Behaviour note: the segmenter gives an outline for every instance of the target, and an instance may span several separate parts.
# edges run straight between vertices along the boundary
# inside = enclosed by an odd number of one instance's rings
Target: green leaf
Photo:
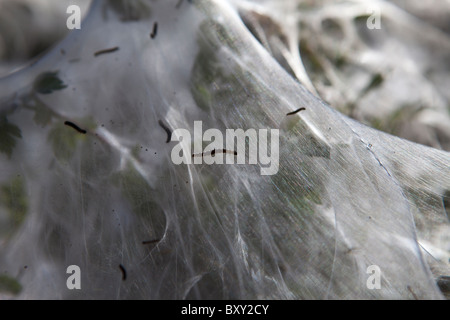
[[[148,207],[153,207],[157,205],[155,204],[149,205],[149,195],[152,194],[152,190],[145,179],[133,168],[130,164],[127,169],[121,172],[113,177],[114,182],[122,187],[125,197],[129,200],[132,205],[133,210],[136,214],[145,215],[148,211]]]
[[[4,153],[11,157],[12,152],[16,144],[16,138],[22,138],[21,131],[18,126],[8,122],[6,116],[0,116],[0,152]]]
[[[5,275],[0,275],[0,292],[4,292],[9,293],[15,295],[19,294],[22,289],[22,287],[20,283],[15,279],[9,276]]]
[[[43,94],[49,94],[56,90],[60,90],[65,88],[68,86],[63,83],[63,81],[58,78],[58,71],[54,72],[46,72],[39,75],[35,80],[33,85],[33,89],[37,92]]]
[[[51,142],[54,153],[56,158],[67,161],[71,158],[75,151],[77,143],[77,136],[81,136],[76,131],[60,123],[56,125],[50,132],[47,139]]]
[[[8,210],[13,228],[16,228],[21,225],[25,218],[28,210],[28,204],[24,181],[22,177],[18,176],[11,180],[6,184],[2,185],[0,191],[0,198],[1,202]]]
[[[35,112],[33,119],[38,126],[44,127],[50,123],[54,114],[54,112],[43,102],[35,95],[31,95],[33,96],[27,98],[24,102],[24,106],[29,109]]]
[[[370,82],[363,91],[363,94],[365,94],[369,91],[379,87],[383,82],[384,80],[383,74],[377,73],[373,75]]]

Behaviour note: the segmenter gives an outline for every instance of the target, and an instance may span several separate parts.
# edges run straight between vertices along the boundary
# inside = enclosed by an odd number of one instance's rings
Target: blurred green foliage
[[[7,275],[0,275],[0,292],[4,292],[9,293],[15,295],[19,294],[21,292],[22,288],[21,284],[15,279]]]
[[[13,150],[16,145],[16,138],[22,138],[21,131],[19,127],[14,124],[10,123],[4,114],[0,116],[0,152],[7,154],[10,159]]]
[[[2,204],[6,207],[8,211],[10,216],[10,220],[14,230],[21,225],[25,218],[28,210],[28,202],[25,188],[25,184],[24,179],[20,176],[16,176],[7,183],[1,186],[0,191],[0,199]]]
[[[57,90],[61,90],[67,87],[63,82],[58,76],[58,71],[54,71],[56,72],[45,72],[39,75],[35,80],[33,84],[33,88],[35,92],[43,94],[49,94]]]

